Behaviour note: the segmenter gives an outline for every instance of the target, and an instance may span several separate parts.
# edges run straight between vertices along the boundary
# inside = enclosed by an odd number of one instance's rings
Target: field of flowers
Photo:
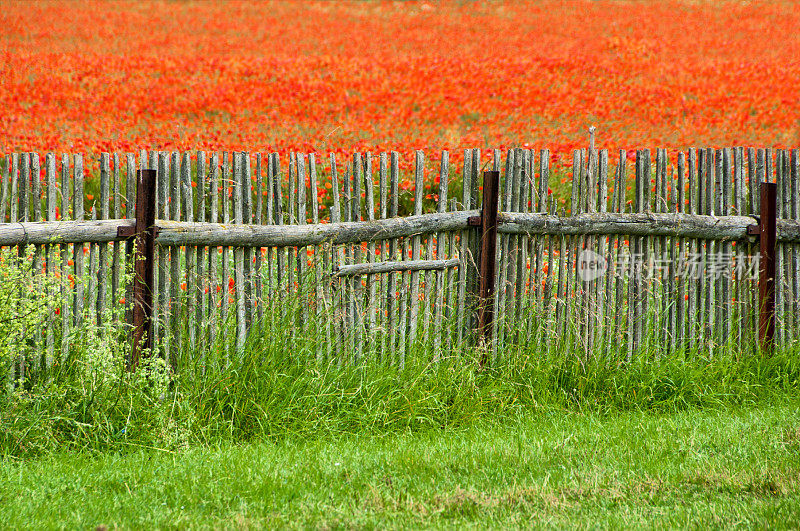
[[[337,152],[395,149],[407,154],[416,149],[451,149],[456,163],[460,148],[546,147],[561,153],[586,143],[586,127],[597,125],[599,145],[611,148],[714,145],[797,146],[800,142],[800,12],[792,2],[775,3],[670,1],[666,2],[407,2],[225,3],[168,1],[141,3],[3,1],[0,11],[0,153],[22,150],[88,152],[140,149],[217,149]]]

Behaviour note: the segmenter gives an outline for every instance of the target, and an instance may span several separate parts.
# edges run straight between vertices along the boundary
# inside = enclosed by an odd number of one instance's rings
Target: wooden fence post
[[[490,346],[492,342],[493,321],[494,315],[494,297],[496,278],[497,231],[498,223],[499,171],[484,171],[483,180],[483,192],[480,222],[480,254],[478,323],[479,339],[479,345],[486,347]],[[488,361],[488,354],[484,350],[480,362],[483,367]]]
[[[133,328],[133,345],[128,369],[133,371],[137,368],[142,352],[152,353],[153,346],[152,325],[154,274],[154,249],[157,230],[155,226],[156,192],[156,169],[137,170],[137,184],[135,214],[135,225],[132,230],[128,227],[119,227],[117,236],[126,237],[135,237],[134,257],[133,302],[132,322]]]
[[[759,269],[759,339],[762,352],[767,352],[771,350],[774,344],[775,328],[775,282],[776,266],[775,262],[776,244],[776,205],[777,183],[760,182],[760,204],[759,237],[760,246]]]

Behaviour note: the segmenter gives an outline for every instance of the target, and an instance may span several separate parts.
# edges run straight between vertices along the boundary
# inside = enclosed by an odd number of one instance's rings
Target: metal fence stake
[[[154,274],[154,252],[157,229],[155,225],[156,193],[156,169],[137,170],[137,186],[135,212],[136,218],[133,230],[129,227],[120,227],[117,232],[120,237],[135,237],[134,259],[133,298],[132,324],[133,328],[133,345],[128,369],[135,372],[143,352],[150,356],[153,348],[152,325]]]
[[[498,219],[499,171],[484,171],[482,206],[480,222],[480,246],[479,296],[478,317],[479,343],[484,349],[479,363],[483,366],[488,362],[488,348],[491,344],[493,339],[494,297],[496,278],[497,233]]]
[[[769,352],[774,345],[775,327],[775,282],[776,266],[775,262],[776,244],[776,205],[777,183],[760,182],[760,200],[759,239],[760,243],[759,274],[759,340],[762,352]]]

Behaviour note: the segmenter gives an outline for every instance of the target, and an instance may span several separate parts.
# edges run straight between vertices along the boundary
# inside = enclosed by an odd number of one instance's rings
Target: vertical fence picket
[[[323,281],[323,262],[328,251],[317,244],[313,249],[314,282],[315,286],[315,302],[313,306],[315,313],[315,325],[320,326],[324,320],[324,325],[326,337],[325,346],[319,345],[317,356],[318,363],[322,362],[324,356],[331,343],[331,333],[330,320],[327,314],[327,296]],[[309,178],[312,222],[317,225],[320,221],[319,213],[320,207],[318,188],[318,179],[316,161],[316,156],[313,152],[308,155],[309,161]],[[260,204],[259,206],[258,220],[260,224]]]
[[[75,287],[73,311],[74,321],[74,326],[79,327],[82,323],[83,319],[84,289],[84,249],[82,244],[74,244],[73,248],[74,276]],[[83,221],[85,216],[84,213],[84,189],[83,160],[82,155],[76,154],[73,161],[73,183],[74,187],[73,198],[73,216],[76,221]]]
[[[444,270],[436,273],[435,278],[436,284],[433,335],[434,333],[433,342],[434,360],[438,360],[441,355],[441,348],[444,305],[445,283],[447,272],[448,271]],[[443,213],[447,211],[447,207],[449,170],[449,153],[442,150],[440,162],[438,201],[438,212]],[[436,258],[440,260],[445,259],[445,246],[447,234],[439,231],[436,235]]]
[[[47,153],[45,159],[45,183],[46,221],[51,222],[56,222],[56,162],[54,153]],[[53,365],[55,357],[55,338],[53,329],[56,321],[55,310],[55,306],[48,299],[48,320],[46,328],[45,347],[45,370],[49,372]],[[45,247],[46,270],[48,278],[53,278],[56,272],[55,253],[54,245],[48,243]],[[53,297],[54,292],[50,288],[48,295]]]
[[[307,196],[305,155],[301,153],[294,154],[297,192],[296,199],[296,224],[301,225],[306,225],[307,221]],[[307,274],[306,270],[307,260],[307,247],[296,247],[296,256],[298,288],[298,294],[302,302],[300,306],[301,318],[304,325],[308,322],[308,306],[305,302],[307,299],[308,293]]]
[[[687,248],[687,238],[675,238],[676,252],[672,265],[674,269],[675,295],[675,315],[673,339],[671,345],[672,350],[682,348],[684,344],[686,313],[686,272],[685,268]],[[674,191],[672,195],[675,203],[674,211],[679,214],[686,212],[685,196],[686,170],[686,153],[682,152],[678,153],[676,180],[671,181]]]
[[[253,261],[253,247],[248,245],[243,247],[244,277],[243,292],[243,296],[245,307],[245,331],[249,332],[253,319],[254,311],[254,300],[253,296],[254,288]],[[252,174],[251,157],[249,152],[241,152],[242,175],[241,194],[243,214],[243,224],[249,225],[253,223],[252,192]]]
[[[103,322],[103,315],[107,307],[108,279],[107,271],[108,263],[108,243],[102,242],[97,245],[98,249],[98,259],[97,282],[98,288],[96,306],[97,323],[99,327]],[[110,180],[111,176],[110,159],[109,153],[101,153],[100,160],[100,205],[98,219],[105,220],[109,218],[110,214]]]
[[[409,342],[412,346],[416,342],[419,307],[419,279],[420,275],[418,271],[411,272],[411,291],[409,337]],[[422,151],[416,151],[415,158],[415,182],[414,215],[421,215],[423,211],[424,163],[424,155]],[[421,236],[415,235],[412,240],[412,260],[420,260]]]
[[[494,317],[492,324],[494,331],[491,337],[494,339],[492,361],[494,361],[494,351],[499,346],[504,345],[507,332],[507,327],[510,323],[506,301],[510,289],[509,282],[509,270],[514,262],[508,259],[511,252],[511,234],[498,234],[498,245],[499,249],[498,256],[497,272],[499,276],[495,292]],[[506,151],[505,170],[500,176],[502,182],[501,186],[498,212],[511,211],[512,192],[514,177],[514,161],[515,153],[512,148]]]
[[[254,250],[255,255],[254,260],[254,282],[255,296],[254,301],[256,314],[253,318],[257,318],[259,324],[263,324],[264,310],[263,281],[263,267],[264,247],[256,247]],[[256,225],[264,225],[263,212],[263,197],[262,190],[263,186],[262,163],[262,153],[256,153],[255,176],[255,200],[256,202],[253,223]],[[321,279],[317,279],[318,284]]]
[[[785,346],[786,339],[785,328],[786,317],[785,304],[785,265],[784,246],[781,242],[777,242],[775,252],[775,318],[776,344],[781,347]],[[775,181],[777,185],[776,214],[778,219],[785,218],[785,203],[788,193],[788,180],[785,174],[784,150],[780,149],[775,152]]]
[[[749,199],[748,203],[749,215],[758,215],[760,211],[760,185],[761,179],[759,169],[763,172],[763,150],[750,147],[747,151],[748,155],[747,175],[749,192]],[[749,336],[753,338],[753,347],[750,351],[755,353],[758,335],[758,305],[757,301],[758,291],[755,279],[757,272],[748,272],[748,290],[747,303],[748,315],[746,328]],[[747,249],[748,261],[748,266],[751,267],[757,262],[754,258],[756,246],[759,245],[754,241],[748,241]]]
[[[381,283],[379,288],[382,311],[380,316],[382,333],[379,347],[380,359],[385,362],[389,360],[387,349],[391,349],[392,324],[392,317],[390,313],[393,309],[392,303],[393,299],[392,288],[393,273],[385,273],[381,278]],[[379,197],[380,219],[386,219],[389,212],[389,199],[388,156],[387,152],[381,152],[379,156]],[[382,240],[380,244],[380,256],[383,263],[389,259],[389,249],[391,245],[391,241]]]
[[[234,249],[234,293],[236,308],[236,354],[241,357],[244,352],[247,331],[246,316],[244,256],[244,248],[237,245]],[[245,177],[243,171],[244,159],[241,153],[232,152],[233,186],[232,205],[234,218],[233,223],[241,226],[244,222],[243,199],[243,183]]]
[[[468,261],[475,258],[469,256],[470,242],[471,233],[474,231],[468,228],[461,231],[459,243],[460,244],[459,255],[461,265],[458,271],[458,296],[456,310],[456,331],[457,335],[456,340],[458,346],[462,345],[465,335],[465,326],[470,326],[469,319],[465,324],[465,317],[467,306],[467,281],[467,272],[471,270],[467,265]],[[466,211],[470,210],[472,206],[471,201],[470,188],[472,171],[471,169],[472,159],[470,150],[464,150],[464,155],[462,175],[463,188],[462,189],[462,209]]]
[[[363,317],[364,297],[360,277],[355,274],[352,278],[352,308],[353,336],[355,347],[353,353],[356,363],[360,362],[362,358],[362,339],[364,335],[364,321]],[[353,156],[351,170],[352,179],[351,188],[351,221],[357,222],[361,221],[362,203],[361,191],[362,179],[362,166],[361,155],[356,152]],[[362,248],[359,242],[353,245],[353,263],[359,265],[362,261]]]
[[[230,247],[223,245],[221,255],[221,281],[220,320],[227,329],[229,320],[228,309],[231,300],[230,263]],[[221,177],[220,181],[221,189],[221,215],[223,224],[231,224],[231,219],[230,198],[232,193],[231,182],[231,154],[228,152],[223,152],[222,156]],[[223,332],[221,341],[223,342],[225,352],[228,353],[228,335]]]
[[[342,279],[342,304],[344,319],[344,331],[346,343],[349,347],[345,353],[346,357],[348,353],[351,359],[355,351],[355,302],[354,281],[352,278]],[[347,222],[352,221],[352,203],[353,199],[351,173],[349,165],[345,163],[342,191],[342,221]],[[354,263],[353,256],[354,250],[353,245],[347,243],[344,247],[344,258],[342,263],[346,264],[350,264]]]
[[[378,280],[374,274],[366,274],[367,317],[366,321],[369,327],[368,332],[365,337],[367,338],[369,349],[369,357],[371,358],[376,354],[375,343],[377,327],[376,326],[376,312],[378,311],[377,298],[377,289],[379,284]],[[363,178],[365,202],[365,212],[367,221],[375,221],[374,186],[372,172],[372,156],[370,152],[366,152],[363,156]],[[367,260],[370,264],[375,262],[375,255],[376,245],[374,241],[370,241],[367,245]]]
[[[626,337],[630,339],[630,321],[627,321],[627,330],[622,326],[628,313],[624,311],[626,278],[630,281],[629,269],[624,266],[630,264],[629,255],[629,238],[622,234],[615,235],[614,270],[614,314],[613,323],[614,337],[618,345],[629,344],[624,341]],[[615,198],[612,202],[614,212],[621,213],[625,211],[627,196],[627,152],[619,149],[619,158],[615,172]],[[628,261],[623,263],[623,256],[628,256]],[[628,255],[623,254],[626,251]]]
[[[335,347],[331,349],[331,354],[336,356],[340,365],[343,357],[342,349],[345,339],[346,329],[344,289],[343,283],[339,278],[332,281],[334,315],[333,316],[333,331]],[[341,219],[339,182],[335,155],[330,153],[332,205],[329,218],[331,223],[339,223]],[[334,245],[332,251],[332,260],[334,269],[344,264],[344,253],[341,245]]]
[[[192,288],[195,284],[195,263],[196,247],[191,245],[184,245],[184,254],[182,280],[179,287],[180,307],[180,320],[186,323],[185,327],[188,334],[188,345],[184,355],[197,348],[197,321],[194,317],[195,309],[195,299],[191,295]],[[189,152],[183,152],[180,173],[181,203],[180,207],[184,221],[189,222],[194,222],[194,203],[192,181],[191,157]]]
[[[205,246],[196,246],[194,251],[195,255],[196,268],[194,273],[195,283],[187,285],[187,293],[193,298],[196,335],[196,342],[192,342],[199,355],[198,361],[204,363],[206,350],[208,352],[206,328],[207,317],[206,313],[207,305],[206,299],[209,289],[205,266],[207,260],[208,250]],[[202,151],[196,151],[196,172],[195,180],[191,183],[197,195],[196,221],[202,223],[206,222],[206,211],[207,175],[206,154]]]
[[[5,223],[7,218],[7,204],[9,197],[9,186],[11,179],[12,159],[12,155],[6,155],[5,158],[4,170],[2,178],[2,185],[0,188],[0,223]]]
[[[596,251],[599,256],[607,259],[605,275],[594,280],[594,286],[593,295],[594,299],[592,316],[594,321],[590,337],[589,351],[594,352],[597,337],[601,340],[606,339],[603,326],[606,321],[605,317],[609,305],[608,301],[610,297],[610,256],[611,238],[604,235],[597,236],[598,242]],[[602,213],[608,212],[608,152],[605,148],[596,152],[597,168],[597,210]],[[603,279],[607,280],[603,286]]]
[[[209,321],[208,326],[208,343],[211,348],[216,348],[216,341],[217,331],[216,322],[224,323],[223,319],[218,319],[217,304],[221,304],[221,299],[226,298],[227,294],[225,293],[226,285],[224,279],[221,284],[218,275],[218,262],[220,250],[217,246],[208,246],[209,296],[207,300]],[[218,222],[220,183],[220,163],[218,153],[214,152],[210,155],[209,182],[209,222],[214,223]]]
[[[117,308],[119,304],[120,272],[122,265],[122,257],[120,251],[121,242],[114,242],[112,245],[112,260],[111,295],[110,303],[112,307]],[[122,219],[122,203],[121,182],[120,159],[119,154],[115,152],[113,155],[113,167],[111,195],[113,199],[114,209],[114,219]]]
[[[791,250],[791,265],[789,272],[792,292],[790,313],[793,317],[792,327],[789,333],[793,340],[797,341],[798,329],[800,326],[800,317],[797,316],[800,311],[800,279],[800,245],[794,243],[786,246]],[[800,151],[794,148],[791,152],[790,170],[791,182],[790,192],[791,198],[791,212],[790,219],[800,222]]]

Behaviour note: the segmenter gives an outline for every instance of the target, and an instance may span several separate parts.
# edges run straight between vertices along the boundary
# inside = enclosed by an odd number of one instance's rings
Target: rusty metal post
[[[777,183],[760,182],[760,208],[759,231],[760,253],[759,264],[759,340],[762,352],[770,352],[774,345],[775,327],[775,281],[776,267],[775,263],[776,249],[776,205]]]
[[[499,171],[484,171],[483,178],[483,187],[482,208],[480,222],[480,257],[478,322],[479,340],[483,346],[491,345],[494,313],[494,298],[496,278],[497,230],[498,223]],[[481,361],[481,365],[485,365],[487,361],[487,355],[484,351]]]
[[[130,371],[134,371],[137,367],[143,352],[152,352],[153,345],[152,328],[153,295],[154,287],[154,253],[156,232],[155,223],[156,197],[156,170],[137,170],[137,186],[135,210],[136,219],[132,235],[126,227],[118,229],[118,236],[135,237],[134,259],[133,298],[132,322],[133,328],[133,346],[129,366]]]

